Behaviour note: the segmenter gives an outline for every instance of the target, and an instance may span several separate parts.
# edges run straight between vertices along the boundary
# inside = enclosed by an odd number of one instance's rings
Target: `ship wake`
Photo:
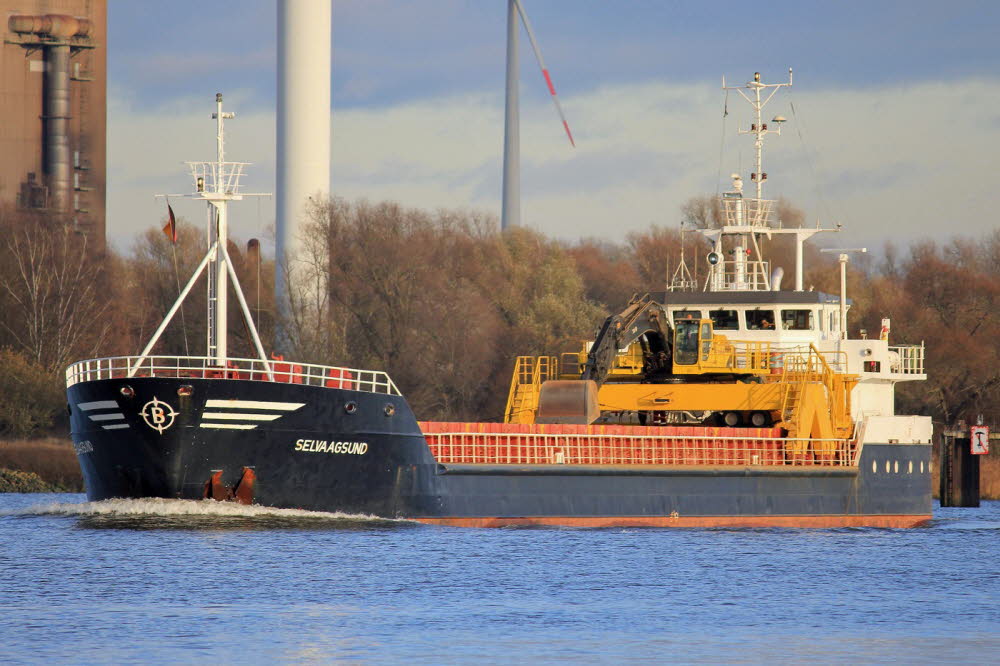
[[[94,502],[42,504],[6,513],[10,515],[29,516],[62,516],[79,518],[81,526],[99,528],[152,529],[355,529],[411,525],[411,521],[384,518],[371,515],[275,508],[209,500],[188,500],[153,498],[131,499],[120,498]]]

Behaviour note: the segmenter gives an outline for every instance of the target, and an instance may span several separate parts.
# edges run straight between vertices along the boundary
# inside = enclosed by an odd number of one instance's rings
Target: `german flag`
[[[168,221],[162,229],[164,233],[170,240],[172,244],[176,244],[178,239],[176,221],[174,213],[168,202]]]

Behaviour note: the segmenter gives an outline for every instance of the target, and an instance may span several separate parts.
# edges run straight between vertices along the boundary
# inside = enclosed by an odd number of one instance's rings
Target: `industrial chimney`
[[[49,14],[45,15],[13,15],[8,18],[8,30],[20,36],[18,43],[27,47],[41,48],[45,55],[45,70],[43,102],[44,152],[44,168],[49,195],[48,208],[61,213],[70,213],[72,182],[69,134],[70,108],[70,58],[72,49],[92,48],[87,39],[94,30],[90,20],[64,15]]]

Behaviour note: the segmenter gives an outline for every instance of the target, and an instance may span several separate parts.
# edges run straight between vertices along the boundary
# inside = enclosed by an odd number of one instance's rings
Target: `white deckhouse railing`
[[[259,359],[228,359],[225,366],[219,366],[214,357],[174,356],[123,356],[78,361],[66,369],[67,388],[81,382],[101,380],[147,377],[270,381],[269,369],[274,382],[346,389],[389,395],[402,395],[387,373],[379,371],[296,363],[282,360],[270,360],[267,365]]]

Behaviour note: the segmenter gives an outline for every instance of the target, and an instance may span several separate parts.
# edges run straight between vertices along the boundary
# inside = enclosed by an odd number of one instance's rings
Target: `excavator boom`
[[[671,329],[663,320],[665,314],[662,305],[653,300],[647,294],[640,297],[635,295],[622,312],[608,317],[605,321],[588,354],[581,376],[582,380],[593,380],[599,387],[607,378],[619,350],[624,349],[641,337],[646,336],[649,343],[650,358],[655,365],[665,367],[669,364],[671,355]]]
[[[640,297],[635,295],[622,312],[608,317],[605,321],[589,352],[581,374],[581,380],[547,381],[542,385],[539,396],[537,423],[586,424],[592,423],[599,415],[598,396],[600,387],[607,379],[619,350],[625,348],[643,336],[647,336],[649,351],[649,364],[656,368],[669,366],[671,349],[671,335],[669,326],[663,322],[664,308],[647,294]]]

